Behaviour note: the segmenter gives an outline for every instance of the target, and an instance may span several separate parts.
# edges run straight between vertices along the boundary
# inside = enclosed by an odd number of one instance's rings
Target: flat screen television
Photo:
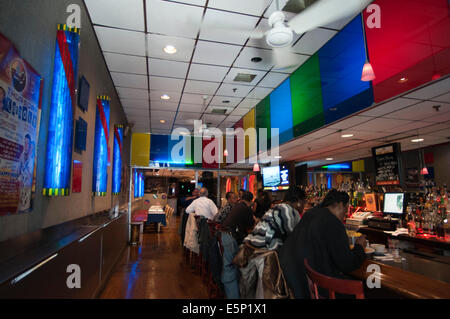
[[[279,190],[285,190],[289,189],[289,173],[288,169],[284,166],[273,166],[271,167],[265,167],[262,169],[263,181],[263,186],[264,190],[278,191]]]
[[[383,213],[386,214],[398,215],[402,215],[404,210],[404,193],[385,193],[383,197]]]
[[[85,113],[88,109],[89,99],[90,88],[90,85],[84,76],[82,76],[79,83],[78,101],[78,105]]]

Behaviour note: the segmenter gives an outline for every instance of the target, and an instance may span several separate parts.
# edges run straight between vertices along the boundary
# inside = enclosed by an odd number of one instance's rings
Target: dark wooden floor
[[[103,291],[99,298],[152,298],[167,299],[172,298],[176,299],[189,298],[208,298],[207,289],[200,276],[184,261],[180,237],[178,233],[180,218],[173,215],[167,227],[161,227],[161,233],[156,233],[152,226],[143,233],[140,246],[128,246],[121,257]]]

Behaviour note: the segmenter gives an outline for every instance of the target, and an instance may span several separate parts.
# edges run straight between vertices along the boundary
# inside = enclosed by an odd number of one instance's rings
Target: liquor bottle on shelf
[[[416,228],[416,224],[415,217],[413,213],[413,209],[412,207],[408,205],[407,210],[406,220],[407,224],[408,232],[409,235],[415,237],[417,233]]]

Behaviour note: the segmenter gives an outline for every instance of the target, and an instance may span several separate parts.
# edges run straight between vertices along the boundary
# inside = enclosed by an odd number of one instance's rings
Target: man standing
[[[200,197],[194,200],[186,209],[186,213],[195,213],[195,215],[203,216],[208,219],[212,220],[217,213],[218,211],[217,207],[214,202],[210,199],[208,197],[208,190],[205,188],[201,188],[199,193]]]
[[[223,249],[223,257],[222,282],[224,285],[225,294],[228,299],[237,299],[240,297],[239,286],[239,269],[232,262],[238,250],[239,246],[242,242],[255,223],[251,206],[252,206],[253,194],[247,191],[244,191],[241,198],[241,201],[234,206],[231,211],[225,219],[222,225],[223,230],[221,233],[221,237]]]
[[[220,224],[222,224],[225,219],[231,211],[235,204],[237,203],[239,199],[237,195],[233,192],[228,192],[227,191],[226,196],[227,203],[220,209],[218,214],[214,217],[214,221]]]
[[[332,189],[328,193],[320,206],[315,207],[304,214],[300,222],[285,242],[280,251],[280,263],[288,285],[296,298],[310,298],[304,263],[305,257],[313,269],[322,274],[337,278],[345,278],[345,274],[359,268],[366,257],[364,250],[367,243],[363,235],[358,238],[353,249],[350,249],[349,242],[343,220],[348,209],[349,197],[347,193]],[[318,291],[325,296],[326,292]]]

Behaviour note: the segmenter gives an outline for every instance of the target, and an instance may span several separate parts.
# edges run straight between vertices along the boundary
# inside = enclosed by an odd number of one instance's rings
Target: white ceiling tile
[[[248,97],[250,98],[257,99],[263,99],[273,91],[273,89],[269,88],[260,87],[256,87],[249,93]]]
[[[120,98],[123,99],[135,99],[148,100],[148,90],[136,89],[130,88],[116,87]]]
[[[214,94],[218,87],[219,87],[220,83],[210,82],[191,80],[187,80],[186,85],[184,91],[188,93],[193,93],[210,95]]]
[[[450,120],[450,112],[445,112],[447,113],[444,113],[430,117],[427,118],[422,121],[433,123],[440,123],[445,122]]]
[[[249,85],[253,86],[257,84],[267,72],[266,71],[252,70],[251,69],[235,68],[233,66],[225,78],[224,81],[226,83],[231,83],[243,85]],[[238,74],[246,74],[255,75],[254,79],[250,82],[246,82],[234,81],[234,80]]]
[[[239,108],[243,108],[250,109],[256,106],[261,100],[259,99],[246,98],[239,104]]]
[[[411,121],[403,120],[398,120],[382,118],[377,118],[359,125],[353,127],[352,129],[356,130],[357,131],[364,131],[383,132],[387,132],[395,128],[399,127],[403,125],[406,125],[411,123]]]
[[[164,90],[150,90],[150,100],[155,101],[162,101],[161,96],[165,94],[169,95],[170,99],[165,101],[174,103],[178,103],[180,99],[181,95],[181,93],[180,92],[176,92]]]
[[[169,131],[171,128],[173,124],[173,119],[171,120],[166,120],[166,122],[165,123],[161,123],[157,120],[151,122],[152,131],[157,130],[162,130]]]
[[[200,6],[204,6],[206,4],[206,0],[174,0],[174,1],[188,4]]]
[[[300,39],[292,48],[293,51],[299,53],[312,55],[334,36],[337,32],[337,31],[319,28],[317,28],[303,35]]]
[[[408,106],[421,102],[417,100],[401,98],[397,98],[397,99],[378,105],[371,109],[367,111],[360,113],[360,115],[369,116],[375,116],[373,117],[385,115],[392,112],[396,111]]]
[[[119,28],[143,31],[145,30],[143,4],[142,0],[84,0],[93,24],[105,25]]]
[[[372,119],[373,119],[373,117],[359,116],[353,116],[338,122],[337,123],[330,126],[328,126],[328,128],[337,129],[350,129],[356,125],[366,122]]]
[[[155,0],[147,0],[147,26],[148,32],[195,39],[200,27],[203,13],[203,8],[194,6],[167,1]]]
[[[245,47],[239,55],[234,64],[234,66],[241,68],[245,68],[261,70],[270,70],[274,65],[273,61],[272,50],[263,49],[251,47]],[[252,62],[251,59],[255,57],[259,57],[263,60],[259,62]]]
[[[241,119],[243,117],[240,115],[229,115],[226,119],[225,121],[228,122],[235,123]]]
[[[164,101],[162,100],[160,101],[151,101],[151,109],[154,110],[159,110],[163,111],[176,112],[178,108],[178,103]]]
[[[257,16],[261,16],[264,11],[270,4],[272,0],[244,0],[246,1],[238,0],[209,0],[208,7],[225,10],[228,11],[232,11],[252,15]]]
[[[238,105],[242,100],[242,98],[238,97],[218,96],[214,96],[210,104],[213,105],[227,107],[234,107]],[[230,101],[227,103],[223,101],[225,101]]]
[[[203,111],[203,105],[199,104],[189,104],[181,103],[180,106],[179,111],[182,112],[193,112],[198,113]]]
[[[433,101],[442,102],[450,103],[450,93],[447,93],[430,99]]]
[[[191,39],[169,36],[162,35],[156,34],[148,34],[148,51],[150,57],[171,60],[188,62],[190,61],[195,44],[195,41]],[[168,54],[163,50],[166,45],[172,45],[176,48],[176,52],[173,54]]]
[[[160,76],[164,76],[178,78],[185,78],[189,64],[184,62],[163,60],[161,59],[150,58],[148,59],[149,73],[151,75]]]
[[[203,121],[209,125],[217,125],[221,123],[226,117],[226,115],[209,114],[205,114],[203,117]]]
[[[420,99],[430,99],[441,95],[449,92],[450,84],[450,77],[447,77],[447,78],[434,82],[430,84],[423,88],[414,91],[410,93],[405,95],[405,97],[415,98]]]
[[[151,120],[154,121],[164,120],[168,121],[173,120],[176,114],[176,112],[172,112],[155,110],[151,110]]]
[[[428,118],[441,115],[446,112],[450,112],[450,104],[442,103],[438,103],[429,101],[425,101],[420,103],[410,106],[395,112],[384,115],[384,117],[389,118],[395,119],[418,120],[426,120]],[[436,105],[440,105],[439,113],[432,107]]]
[[[407,131],[411,131],[411,133],[416,133],[419,128],[425,127],[429,125],[429,123],[420,121],[412,121],[412,122],[388,129],[386,129],[386,132],[397,133],[405,132]],[[399,120],[398,120],[396,121],[401,121]]]
[[[145,43],[145,34],[142,32],[138,32],[118,29],[110,28],[106,27],[94,26],[95,31],[97,35],[102,51],[117,53],[129,54],[141,56],[145,56],[146,52]]]
[[[149,102],[147,98],[147,100],[137,99],[127,99],[121,98],[120,100],[123,107],[126,108],[143,108],[148,109],[149,107]]]
[[[243,97],[247,96],[252,89],[254,87],[250,86],[239,85],[233,84],[223,83],[217,92],[217,95],[223,96],[236,97]]]
[[[192,63],[189,70],[188,79],[208,81],[217,82],[222,82],[229,69],[230,68],[222,66],[210,65],[198,64]]]
[[[255,28],[259,18],[245,15],[211,9],[207,9],[203,22],[203,24],[200,33],[199,39],[244,45],[249,36],[249,32],[241,31],[237,32],[236,29],[243,30],[247,30],[251,31]]]
[[[184,79],[168,78],[156,76],[151,76],[149,77],[150,83],[150,90],[161,90],[161,91],[165,90],[173,92],[180,92],[182,91],[185,80]]]
[[[140,74],[147,74],[146,67],[147,69],[145,57],[140,57],[104,52],[104,55],[109,71],[114,72],[114,71],[119,72],[131,73]]]
[[[207,105],[211,100],[211,96],[207,96],[206,100],[203,99],[204,96],[200,94],[196,94],[186,93],[184,92],[182,97],[181,99],[181,103],[187,104],[202,105],[205,103]]]
[[[219,43],[207,42],[199,40],[196,47],[192,62],[199,63],[211,64],[216,65],[231,66],[236,57],[241,49],[241,46],[223,44]]]
[[[117,86],[135,88],[144,89],[148,89],[147,76],[143,75],[129,74],[125,73],[121,73],[111,72],[111,76],[116,87]]]
[[[323,25],[323,27],[340,30],[344,27],[352,20],[356,17],[356,15],[352,15],[352,16],[338,20],[329,24],[325,25]]]
[[[243,116],[249,112],[249,109],[240,108],[236,108],[235,110],[230,113],[230,116],[238,116],[242,117]]]
[[[269,72],[264,78],[258,85],[258,86],[270,88],[276,88],[290,75],[285,73]]]
[[[271,70],[278,72],[291,74],[292,73],[296,70],[311,57],[307,55],[306,55],[291,53],[289,53],[290,57],[287,57],[288,61],[292,61],[285,66],[281,66],[281,67],[276,66]]]
[[[200,118],[201,114],[202,113],[186,112],[178,112],[177,115],[177,121],[180,120],[191,121],[192,123],[190,124],[193,124],[193,120],[197,120]]]
[[[149,109],[147,108],[145,109],[144,107],[143,109],[139,108],[124,108],[124,110],[127,116],[131,116],[131,117],[135,116],[139,117],[140,116],[144,116],[148,117],[149,115]]]

